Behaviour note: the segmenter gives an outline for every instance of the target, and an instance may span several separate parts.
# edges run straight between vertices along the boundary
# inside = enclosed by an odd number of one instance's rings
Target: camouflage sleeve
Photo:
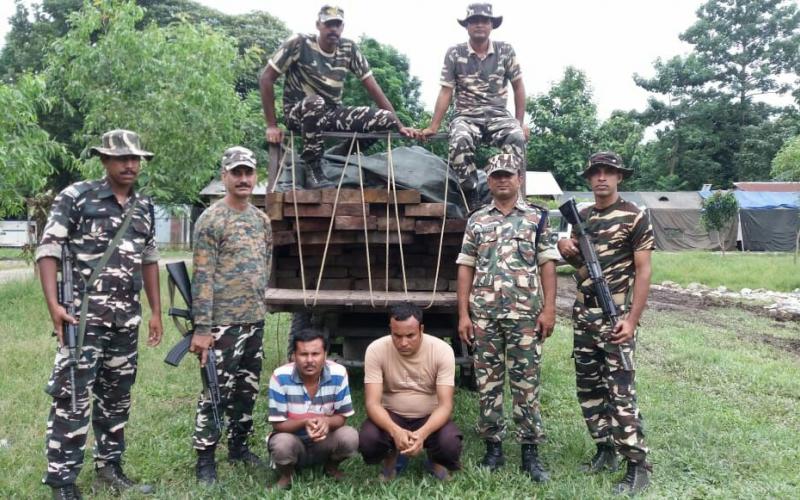
[[[157,247],[155,237],[156,220],[155,213],[155,208],[151,201],[149,204],[149,212],[151,224],[151,230],[145,242],[145,246],[142,257],[142,263],[147,264],[158,263],[160,256]]]
[[[197,222],[194,237],[193,266],[192,293],[192,312],[195,329],[195,334],[203,336],[210,335],[213,322],[214,277],[217,260],[217,241],[213,221],[203,213]]]
[[[634,252],[638,251],[651,250],[655,249],[654,232],[647,213],[642,210],[638,214],[633,223],[630,238],[632,248]]]
[[[508,45],[509,52],[506,61],[506,66],[505,70],[507,79],[512,82],[522,77],[521,69],[514,50],[512,46]]]
[[[545,221],[545,225],[541,232],[537,249],[537,264],[541,265],[549,261],[559,261],[560,255],[551,237],[552,233],[549,223],[549,221]]]
[[[440,78],[440,85],[452,88],[456,86],[456,76],[455,72],[456,60],[456,51],[454,46],[448,50],[445,56],[442,70]]]
[[[455,262],[460,265],[465,265],[471,267],[475,267],[475,260],[477,253],[477,248],[475,240],[474,227],[473,219],[470,217],[465,231],[461,250]]]
[[[354,42],[352,45],[352,54],[349,69],[362,81],[373,75],[366,58]]]
[[[35,254],[35,261],[45,257],[53,257],[60,260],[62,245],[67,241],[70,231],[75,228],[78,222],[79,212],[76,207],[76,202],[79,194],[76,188],[69,186],[59,193],[54,201],[38,247]]]
[[[276,51],[268,61],[268,65],[280,74],[283,74],[289,67],[293,63],[299,58],[300,48],[302,42],[302,38],[299,34],[295,34],[282,43],[280,47]]]
[[[270,278],[273,255],[273,238],[272,234],[271,221],[267,215],[261,212],[263,214],[265,223],[265,248],[266,260],[265,264],[266,272],[265,280],[268,284]]]

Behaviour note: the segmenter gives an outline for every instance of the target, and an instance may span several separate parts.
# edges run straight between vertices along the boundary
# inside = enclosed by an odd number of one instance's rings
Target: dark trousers
[[[444,426],[432,434],[424,441],[423,446],[427,450],[428,458],[433,462],[444,466],[450,470],[459,470],[461,467],[460,463],[463,435],[451,419]],[[396,449],[391,435],[377,426],[368,418],[363,424],[359,434],[359,451],[367,464],[377,464]],[[402,428],[413,431],[417,430],[425,424],[429,416],[418,418],[406,418],[387,410],[393,421]]]

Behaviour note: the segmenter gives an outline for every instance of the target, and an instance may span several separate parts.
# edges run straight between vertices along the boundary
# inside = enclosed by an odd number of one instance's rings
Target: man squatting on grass
[[[591,155],[581,175],[586,178],[594,194],[595,203],[579,211],[591,238],[614,301],[621,313],[621,319],[613,326],[604,317],[582,259],[575,236],[558,242],[558,248],[564,258],[578,270],[575,276],[578,288],[573,310],[574,354],[578,400],[590,434],[597,445],[597,451],[585,469],[590,474],[617,469],[617,451],[627,459],[627,471],[622,481],[615,486],[615,494],[638,493],[648,486],[651,467],[647,460],[648,449],[645,445],[642,418],[637,405],[634,358],[639,320],[646,306],[651,274],[651,253],[655,246],[653,230],[646,213],[635,205],[621,198],[618,192],[618,184],[633,171],[625,167],[620,156],[612,152],[601,152]],[[631,361],[631,371],[624,370],[618,346]]]
[[[410,303],[403,303],[392,307],[390,313],[390,334],[374,341],[369,345],[365,357],[365,402],[368,419],[364,422],[359,435],[359,450],[367,464],[383,463],[380,479],[385,482],[394,479],[399,454],[407,457],[416,456],[425,448],[428,453],[427,469],[438,479],[445,480],[450,479],[450,471],[461,469],[460,460],[463,436],[453,421],[455,358],[452,348],[441,339],[424,333],[422,309]]]

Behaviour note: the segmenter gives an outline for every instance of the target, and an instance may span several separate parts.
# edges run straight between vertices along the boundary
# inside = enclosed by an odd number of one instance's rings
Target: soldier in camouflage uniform
[[[323,174],[320,163],[324,143],[318,133],[325,131],[367,132],[376,131],[397,131],[406,137],[414,137],[417,131],[405,127],[398,118],[393,107],[374,78],[368,62],[354,42],[341,37],[343,26],[343,9],[325,4],[319,12],[317,23],[318,34],[295,34],[284,42],[271,57],[259,79],[262,104],[267,124],[266,136],[269,143],[281,143],[282,131],[277,125],[274,103],[274,84],[281,75],[285,75],[283,106],[287,129],[303,133],[304,148],[301,156],[305,163],[307,183],[312,187],[325,187],[333,185]],[[342,90],[348,72],[353,73],[361,82],[367,92],[380,109],[363,106],[342,106]]]
[[[627,471],[622,481],[615,486],[615,493],[636,493],[648,486],[651,467],[646,461],[648,450],[644,442],[642,422],[636,399],[634,358],[638,323],[646,304],[650,284],[651,268],[650,259],[654,244],[653,230],[645,211],[619,197],[616,185],[632,171],[625,167],[620,156],[612,152],[600,152],[591,156],[582,174],[588,180],[595,197],[595,203],[579,211],[592,240],[611,293],[623,319],[615,325],[608,324],[596,297],[575,238],[560,240],[558,250],[578,270],[575,276],[579,288],[573,310],[574,346],[573,353],[576,370],[577,395],[589,432],[597,446],[597,452],[584,468],[586,472],[596,473],[606,469],[617,470],[617,451],[627,459]],[[628,372],[623,368],[619,346],[630,361],[632,369]]]
[[[225,197],[212,205],[199,217],[195,227],[193,260],[192,309],[194,332],[190,351],[198,353],[204,367],[210,347],[215,349],[221,404],[217,411],[228,415],[228,461],[256,465],[261,464],[260,458],[249,450],[247,440],[253,429],[252,413],[259,387],[263,353],[262,348],[264,319],[266,312],[265,296],[272,261],[272,233],[269,217],[248,201],[257,181],[256,160],[251,150],[238,146],[225,150],[222,159],[222,178],[226,191]],[[222,432],[215,426],[211,400],[204,391],[198,400],[193,445],[197,452],[196,477],[202,483],[211,484],[216,481],[215,449]]]
[[[450,125],[449,136],[450,164],[457,174],[467,197],[468,206],[473,209],[479,205],[477,172],[475,162],[475,148],[481,141],[500,148],[503,152],[516,156],[524,172],[525,144],[529,135],[529,128],[524,124],[525,102],[525,91],[520,67],[517,61],[514,49],[508,43],[490,40],[491,31],[502,24],[502,16],[493,17],[491,3],[476,3],[468,6],[466,18],[458,22],[467,29],[469,41],[449,48],[445,56],[441,77],[441,88],[430,125],[419,133],[425,138],[436,133],[455,93],[455,115]],[[510,81],[514,94],[515,116],[506,109],[507,85]]]
[[[540,225],[544,210],[528,204],[518,194],[521,177],[517,157],[508,153],[490,157],[487,168],[489,188],[494,201],[470,215],[458,259],[458,286],[459,334],[464,342],[473,345],[476,376],[480,396],[479,433],[486,443],[486,453],[481,464],[493,470],[505,463],[501,444],[506,428],[503,416],[503,394],[507,359],[517,437],[522,446],[522,469],[538,482],[547,480],[547,474],[539,460],[537,447],[544,439],[538,399],[540,362],[542,343],[552,332],[555,322],[555,260],[559,257],[550,240],[547,224]],[[540,272],[543,300],[540,295]]]
[[[96,471],[95,487],[113,487],[117,492],[134,487],[144,493],[152,492],[151,486],[137,485],[122,473],[121,462],[125,447],[124,428],[128,420],[131,402],[131,389],[136,377],[138,332],[141,319],[140,292],[144,287],[151,309],[148,344],[153,347],[160,343],[162,331],[158,267],[159,256],[155,243],[154,204],[134,189],[142,158],[149,159],[154,155],[140,148],[138,134],[125,130],[114,130],[102,135],[102,146],[91,148],[91,155],[99,155],[106,172],[104,179],[73,183],[56,197],[36,255],[43,290],[60,348],[46,390],[53,397],[47,424],[46,443],[48,466],[43,482],[51,487],[54,499],[81,498],[75,482],[82,466],[90,416],[95,439],[94,456]],[[78,323],[58,302],[57,273],[65,244],[73,263],[74,305],[79,312],[85,306],[85,331],[78,331],[79,354],[74,387],[69,384],[69,358],[63,337],[63,322]],[[97,270],[96,279],[89,281],[128,214],[130,218],[127,227],[104,265]],[[75,391],[77,411],[73,412],[71,406],[71,391]]]

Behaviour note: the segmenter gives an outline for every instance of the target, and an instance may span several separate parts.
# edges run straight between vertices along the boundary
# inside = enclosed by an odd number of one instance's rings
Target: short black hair
[[[398,321],[403,321],[413,316],[421,326],[423,323],[423,310],[418,306],[410,302],[402,302],[391,307],[389,314],[390,319],[394,319]]]
[[[322,331],[312,328],[306,328],[292,334],[293,351],[297,351],[297,342],[309,342],[318,339],[322,339],[324,348],[327,353],[328,346],[328,340],[326,335]]]

